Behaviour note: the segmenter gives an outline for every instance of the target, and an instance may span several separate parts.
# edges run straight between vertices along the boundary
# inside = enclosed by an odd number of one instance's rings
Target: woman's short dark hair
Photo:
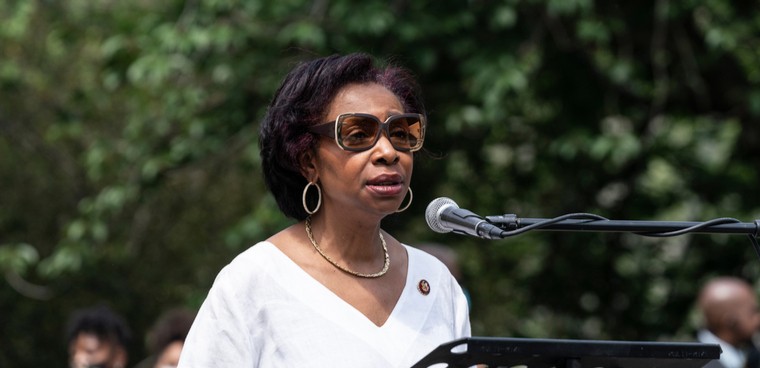
[[[376,83],[382,85],[397,96],[406,112],[426,114],[417,82],[409,71],[401,67],[390,65],[382,67],[376,66],[371,56],[361,53],[355,53],[344,56],[335,55],[318,59],[300,64],[290,71],[273,97],[260,128],[260,144],[262,164],[266,185],[273,194],[280,209],[286,216],[299,220],[305,219],[307,214],[302,205],[302,192],[308,181],[303,177],[299,161],[301,156],[306,152],[315,150],[318,141],[315,135],[308,132],[307,127],[325,122],[327,111],[331,102],[340,90],[350,84]],[[316,198],[309,198],[309,206],[316,206]]]

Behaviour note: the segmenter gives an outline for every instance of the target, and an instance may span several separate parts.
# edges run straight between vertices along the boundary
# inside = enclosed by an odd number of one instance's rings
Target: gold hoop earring
[[[302,196],[302,201],[303,207],[307,214],[311,215],[317,212],[321,206],[322,196],[321,189],[319,185],[313,182],[309,182],[305,187]],[[318,195],[318,199],[316,207],[312,210],[309,209],[307,205],[307,198],[306,200],[308,190],[311,185],[316,186]]]
[[[409,198],[410,198],[408,202],[403,208],[398,208],[400,209],[396,210],[397,213],[405,211],[407,209],[408,209],[412,202],[413,198],[413,193],[411,187],[408,188]]]

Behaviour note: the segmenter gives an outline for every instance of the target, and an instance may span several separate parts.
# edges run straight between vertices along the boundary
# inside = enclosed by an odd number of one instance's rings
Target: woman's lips
[[[374,178],[366,183],[367,187],[371,190],[379,194],[384,195],[397,195],[402,193],[404,189],[404,184],[400,176],[396,175],[382,175]]]

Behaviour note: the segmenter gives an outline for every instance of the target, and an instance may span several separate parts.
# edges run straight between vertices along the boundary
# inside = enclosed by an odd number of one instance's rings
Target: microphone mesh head
[[[447,227],[441,222],[440,217],[440,212],[443,208],[451,206],[458,208],[457,204],[451,199],[446,197],[445,197],[442,197],[432,200],[427,207],[425,214],[427,225],[435,232],[442,233],[447,233],[452,231],[452,229]]]

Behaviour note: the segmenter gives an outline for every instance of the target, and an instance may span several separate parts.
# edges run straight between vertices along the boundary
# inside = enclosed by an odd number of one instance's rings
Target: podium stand
[[[490,368],[499,367],[542,368],[701,368],[710,361],[720,357],[721,351],[719,344],[711,344],[680,342],[650,342],[549,339],[505,338],[472,337],[452,341],[441,345],[415,364],[412,368],[426,368],[436,364],[445,363],[439,366],[448,368],[467,367],[483,364]]]

